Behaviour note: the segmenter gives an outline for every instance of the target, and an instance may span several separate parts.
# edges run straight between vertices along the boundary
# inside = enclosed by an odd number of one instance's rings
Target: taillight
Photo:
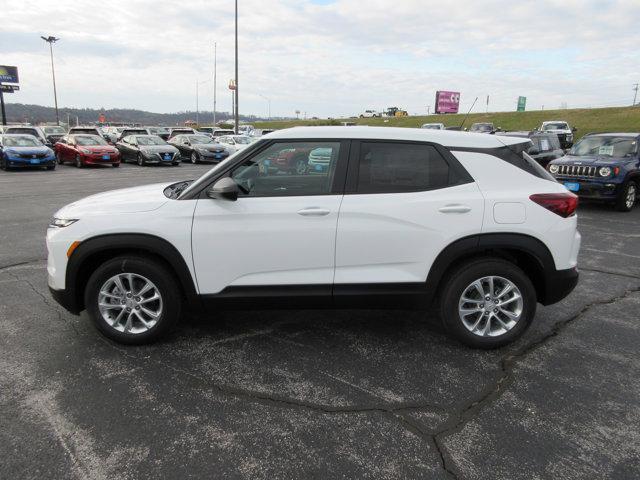
[[[578,197],[570,192],[564,193],[534,194],[528,198],[537,204],[562,217],[566,218],[574,214],[578,205]]]

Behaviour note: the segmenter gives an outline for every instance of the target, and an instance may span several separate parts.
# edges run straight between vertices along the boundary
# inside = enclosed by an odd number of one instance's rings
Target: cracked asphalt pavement
[[[572,295],[557,305],[539,308],[533,325],[521,340],[503,350],[474,351],[449,339],[420,312],[358,311],[283,311],[221,312],[213,317],[185,317],[176,333],[161,343],[144,347],[122,347],[99,336],[84,313],[78,317],[65,313],[51,298],[46,287],[44,233],[49,217],[62,205],[96,192],[147,183],[194,178],[208,167],[187,165],[175,168],[143,168],[125,165],[118,169],[78,169],[66,166],[51,172],[0,172],[0,479],[284,478],[575,479],[592,478],[633,479],[640,478],[640,230],[640,207],[627,215],[596,203],[579,206],[579,223],[583,239],[580,283]]]

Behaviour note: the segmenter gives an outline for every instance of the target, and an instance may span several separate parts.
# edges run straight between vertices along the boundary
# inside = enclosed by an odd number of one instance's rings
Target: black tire
[[[2,170],[9,171],[9,168],[4,157],[5,156],[0,155],[0,169]]]
[[[632,180],[628,180],[622,187],[616,199],[615,206],[618,211],[624,212],[628,212],[632,210],[638,197],[638,184]]]
[[[191,153],[190,159],[192,164],[198,164],[200,160],[198,155],[195,151]]]
[[[118,168],[120,165],[120,163],[114,163],[116,164],[112,164],[113,169],[114,168]]]
[[[146,164],[146,163],[141,153],[138,153],[137,158],[137,162],[138,166],[145,166]]]
[[[60,154],[57,150],[55,153],[55,156],[57,164],[62,165],[64,163]]]
[[[98,330],[107,337],[119,343],[134,345],[152,343],[170,331],[179,320],[182,308],[182,299],[178,283],[171,271],[154,259],[135,255],[127,255],[114,258],[104,263],[95,270],[89,279],[85,291],[85,303],[86,309]],[[151,281],[155,286],[162,298],[162,310],[156,324],[145,332],[137,333],[130,333],[119,331],[107,323],[99,309],[98,303],[100,290],[109,279],[121,273],[140,275]]]
[[[46,169],[49,171],[55,170],[56,166],[55,164],[51,166],[47,166]]]
[[[75,166],[78,168],[83,168],[84,166],[79,155],[76,155],[75,160]]]
[[[307,173],[308,167],[308,161],[303,158],[296,160],[295,167],[294,172],[295,170],[295,174],[299,175],[303,175]]]
[[[501,347],[510,343],[522,335],[530,325],[534,317],[536,309],[536,291],[531,281],[523,271],[513,263],[497,258],[486,257],[469,261],[460,265],[447,274],[440,292],[440,316],[446,331],[461,342],[475,348],[489,349]],[[464,324],[459,311],[459,303],[468,287],[477,280],[490,276],[503,278],[515,285],[520,292],[522,299],[522,306],[519,318],[512,328],[503,333],[492,336],[483,336],[471,332]],[[487,302],[487,310],[493,309],[493,299]],[[485,317],[481,314],[470,320],[482,318],[486,327]],[[492,320],[494,325],[500,327],[496,320]],[[492,319],[491,313],[487,313],[489,319]],[[481,303],[476,306],[486,307]],[[500,314],[504,320],[504,314]]]

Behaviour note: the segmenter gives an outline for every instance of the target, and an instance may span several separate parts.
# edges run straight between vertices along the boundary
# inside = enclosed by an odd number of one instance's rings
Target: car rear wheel
[[[141,153],[138,153],[137,158],[137,164],[140,166],[144,166],[146,162],[145,161]]]
[[[80,156],[78,155],[76,155],[75,160],[75,166],[78,168],[83,168],[83,166],[84,166]]]
[[[628,212],[632,210],[637,199],[638,189],[638,184],[631,180],[626,183],[621,190],[616,200],[616,210],[624,212]]]
[[[197,153],[196,152],[192,152],[191,155],[191,162],[192,164],[196,164],[199,163],[199,158]]]
[[[179,319],[182,306],[182,300],[178,286],[174,276],[164,265],[150,258],[132,255],[117,257],[101,265],[90,277],[85,292],[85,303],[87,310],[95,325],[105,336],[119,343],[132,344],[141,344],[153,342],[171,330]]]
[[[440,312],[444,327],[453,336],[463,343],[476,348],[490,349],[504,346],[521,336],[531,323],[535,314],[536,306],[536,293],[533,285],[525,273],[517,266],[507,261],[496,258],[485,258],[472,261],[459,266],[447,276],[441,293],[440,304]]]

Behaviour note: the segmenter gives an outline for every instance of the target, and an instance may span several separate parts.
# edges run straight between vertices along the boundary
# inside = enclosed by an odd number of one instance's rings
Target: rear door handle
[[[439,207],[439,212],[448,214],[451,213],[461,214],[470,212],[472,210],[470,206],[458,204],[453,204],[455,205],[447,205],[440,208]]]
[[[324,209],[315,207],[312,207],[308,208],[302,209],[297,212],[299,215],[306,216],[324,216],[328,215],[331,211]]]

